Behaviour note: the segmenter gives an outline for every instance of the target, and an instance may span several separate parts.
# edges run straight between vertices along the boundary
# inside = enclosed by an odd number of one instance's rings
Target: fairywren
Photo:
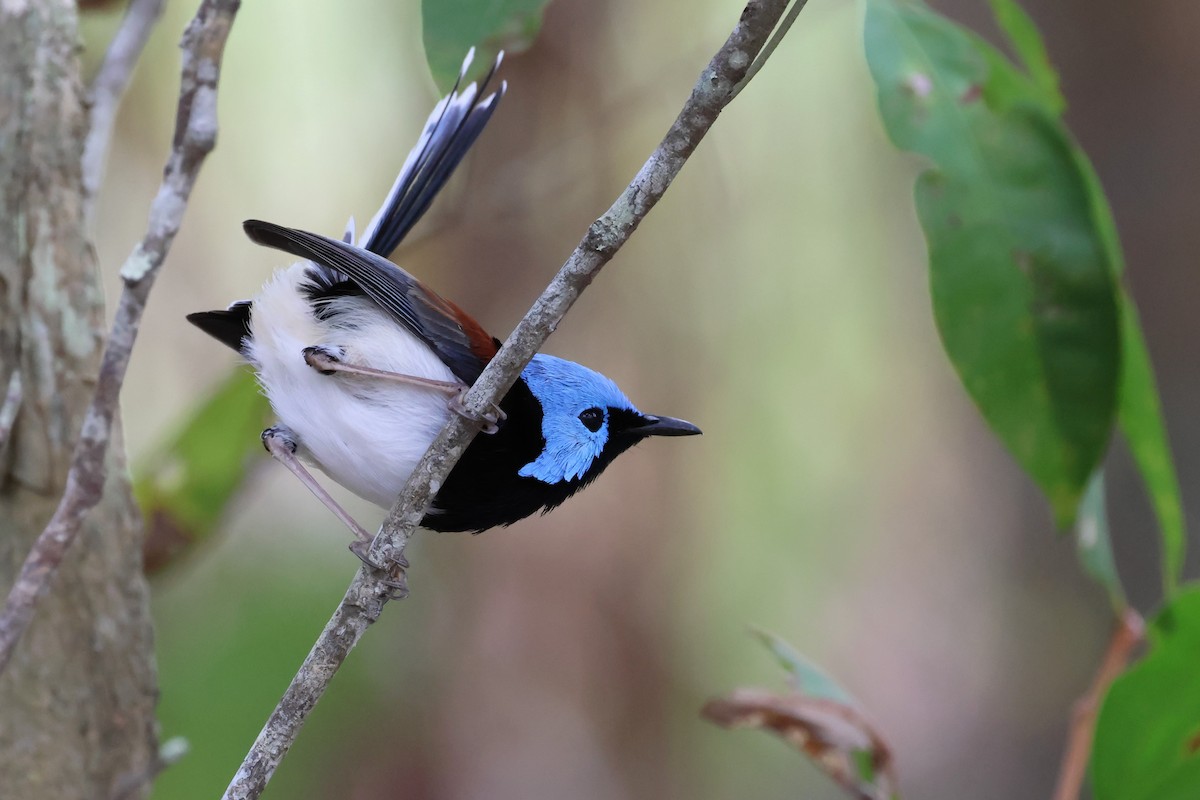
[[[318,484],[300,461],[310,462],[352,492],[383,507],[390,507],[420,458],[500,345],[472,318],[388,260],[485,127],[506,91],[506,82],[491,94],[484,94],[500,62],[499,56],[485,80],[455,89],[436,105],[382,206],[356,242],[352,219],[342,240],[255,220],[244,222],[245,233],[256,243],[284,251],[302,260],[276,272],[253,300],[234,302],[227,310],[191,313],[189,321],[242,355],[252,365],[280,423],[262,433],[267,450],[298,476],[364,542],[371,538]],[[609,378],[574,362],[538,353],[529,364],[433,498],[421,525],[436,531],[484,530],[554,508],[594,479],[621,453],[648,437],[700,434],[690,422],[641,413]]]

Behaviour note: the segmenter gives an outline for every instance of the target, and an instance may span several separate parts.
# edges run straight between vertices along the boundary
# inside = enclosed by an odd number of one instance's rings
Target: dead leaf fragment
[[[837,701],[794,693],[779,694],[760,688],[738,688],[726,696],[709,701],[702,710],[701,715],[716,724],[729,729],[750,728],[768,730],[811,758],[840,785],[861,800],[891,800],[895,783],[890,749],[874,728],[855,707]]]

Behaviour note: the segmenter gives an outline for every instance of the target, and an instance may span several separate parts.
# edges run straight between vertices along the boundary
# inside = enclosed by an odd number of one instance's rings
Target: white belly
[[[298,454],[355,494],[385,508],[391,506],[417,462],[448,419],[448,398],[445,392],[376,378],[343,374],[323,375],[306,365],[301,350],[314,344],[344,349],[346,362],[418,377],[455,382],[455,375],[427,346],[371,302],[362,298],[343,298],[336,301],[342,308],[352,308],[353,331],[315,319],[308,303],[296,288],[307,265],[301,262],[276,273],[252,304],[249,358],[281,424],[291,430],[298,442]],[[348,317],[338,314],[339,325]]]

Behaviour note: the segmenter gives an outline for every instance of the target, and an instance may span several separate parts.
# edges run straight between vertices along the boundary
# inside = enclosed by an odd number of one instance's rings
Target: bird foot
[[[463,401],[466,394],[470,387],[463,385],[447,404],[451,411],[468,420],[482,424],[481,432],[489,435],[498,432],[500,424],[507,419],[507,414],[495,403],[491,403],[489,409],[481,414],[475,414],[466,408]]]
[[[344,353],[337,352],[334,348],[322,345],[305,347],[301,352],[306,364],[323,375],[333,375],[341,364]]]
[[[371,541],[357,540],[350,544],[348,549],[363,562],[368,569],[386,572],[388,576],[380,582],[386,587],[385,597],[390,600],[398,600],[405,599],[409,594],[407,582],[407,570],[411,565],[403,553],[389,559],[386,565],[378,564],[370,558]]]
[[[263,430],[260,437],[265,450],[273,455],[277,454],[276,446],[284,448],[288,454],[295,455],[298,445],[291,431],[283,426],[272,426]]]

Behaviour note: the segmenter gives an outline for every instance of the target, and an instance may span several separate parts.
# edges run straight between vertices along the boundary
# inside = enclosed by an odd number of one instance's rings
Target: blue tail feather
[[[457,81],[453,91],[436,105],[417,144],[410,153],[383,205],[367,227],[358,245],[387,259],[428,209],[437,193],[447,181],[487,124],[507,87],[503,81],[497,91],[485,96],[484,92],[502,60],[502,52],[479,86],[471,82],[459,93]],[[463,79],[473,56],[473,49],[464,61],[459,81]]]

